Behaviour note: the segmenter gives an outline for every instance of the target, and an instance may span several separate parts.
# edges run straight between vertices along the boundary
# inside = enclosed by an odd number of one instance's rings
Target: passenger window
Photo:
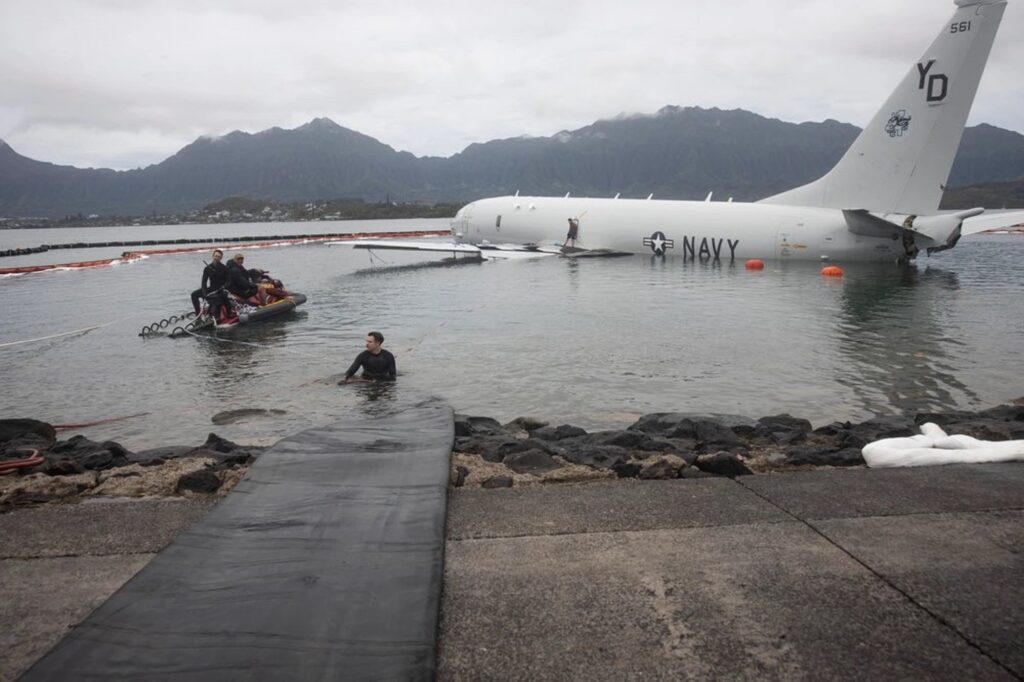
[[[495,227],[500,230],[501,224],[501,214],[497,215],[496,220]]]

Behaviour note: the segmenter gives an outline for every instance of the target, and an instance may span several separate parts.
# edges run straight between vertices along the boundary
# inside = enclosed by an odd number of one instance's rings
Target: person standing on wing
[[[568,220],[569,226],[566,238],[563,244],[563,247],[572,246],[570,247],[575,247],[578,234],[579,224],[579,220],[576,218],[569,218]]]
[[[339,381],[339,385],[355,381],[394,381],[396,377],[396,368],[394,355],[381,347],[384,337],[380,332],[370,331],[366,338],[366,350],[360,353],[346,372],[345,378]],[[354,379],[354,375],[361,367],[363,371],[360,379]]]

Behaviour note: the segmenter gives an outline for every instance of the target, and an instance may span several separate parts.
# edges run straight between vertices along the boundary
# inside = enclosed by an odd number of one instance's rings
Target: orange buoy
[[[832,265],[830,266],[826,266],[822,269],[820,275],[828,277],[842,277],[844,273],[842,269],[838,266]]]
[[[745,262],[745,268],[749,270],[762,270],[764,267],[764,262],[759,259],[750,259]]]

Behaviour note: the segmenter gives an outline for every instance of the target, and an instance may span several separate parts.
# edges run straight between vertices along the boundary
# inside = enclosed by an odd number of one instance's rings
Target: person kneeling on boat
[[[366,349],[357,356],[355,360],[346,372],[344,379],[338,381],[339,385],[356,381],[394,381],[396,377],[396,368],[394,355],[381,347],[384,337],[380,332],[370,331],[365,339]],[[355,374],[361,367],[363,371],[360,379],[354,379]]]

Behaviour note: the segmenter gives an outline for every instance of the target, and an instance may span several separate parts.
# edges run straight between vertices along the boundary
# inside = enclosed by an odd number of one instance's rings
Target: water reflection
[[[942,311],[960,287],[957,273],[933,268],[919,269],[911,265],[904,267],[859,268],[846,274],[839,310],[838,350],[849,363],[837,378],[838,382],[853,391],[867,411],[875,414],[906,413],[922,410],[952,409],[968,400],[977,404],[980,398],[957,377],[955,368],[963,362],[956,354],[963,344],[944,328]]]
[[[208,330],[194,334],[194,339],[199,345],[197,356],[205,366],[204,377],[213,394],[222,393],[225,386],[232,388],[242,385],[249,379],[262,375],[261,363],[268,353],[276,355],[280,353],[289,332],[289,323],[294,323],[294,318],[303,313],[291,312],[274,318],[240,326],[232,330],[221,332]]]
[[[450,257],[439,260],[404,264],[392,264],[382,261],[380,265],[376,265],[368,268],[358,269],[350,274],[354,277],[373,277],[403,272],[453,267],[467,265],[481,265],[484,261],[478,258],[458,257]]]
[[[379,417],[393,413],[398,394],[397,382],[374,381],[370,382],[352,384],[352,389],[358,397],[355,407],[370,417]]]
[[[401,413],[411,408],[433,401],[447,402],[446,399],[425,393],[414,386],[405,385],[400,381],[386,382],[372,382],[348,384],[342,387],[352,397],[351,408],[372,419],[387,418]]]

